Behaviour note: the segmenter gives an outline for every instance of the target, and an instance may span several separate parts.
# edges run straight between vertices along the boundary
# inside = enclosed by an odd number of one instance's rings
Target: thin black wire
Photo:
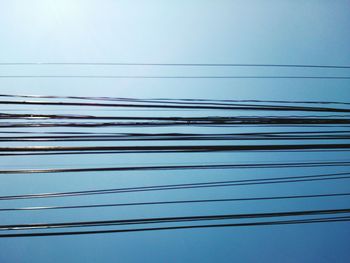
[[[0,114],[0,119],[37,119],[41,120],[44,118],[47,120],[67,119],[82,120],[120,120],[117,122],[98,122],[94,121],[74,122],[44,122],[40,121],[24,122],[3,122],[0,126],[2,128],[18,128],[41,127],[124,127],[147,127],[176,126],[213,126],[218,127],[243,126],[254,126],[258,125],[267,126],[290,126],[309,125],[313,126],[326,125],[339,125],[343,126],[350,125],[350,119],[336,118],[331,119],[325,118],[303,118],[273,117],[275,118],[259,117],[250,118],[242,117],[215,117],[211,118],[207,117],[200,118],[174,117],[85,117],[67,117],[57,117],[35,117],[34,114],[30,117],[20,117],[20,113],[15,116],[11,114]]]
[[[99,221],[60,222],[58,223],[40,223],[0,225],[0,231],[36,230],[40,229],[67,228],[86,227],[107,226],[124,225],[169,223],[190,222],[218,220],[226,220],[266,218],[283,217],[294,217],[318,215],[328,215],[345,214],[350,213],[349,207],[344,209],[309,210],[295,211],[272,212],[241,214],[232,214],[210,215],[191,216],[169,217],[142,218],[132,219],[103,220]]]
[[[317,181],[350,179],[350,172],[346,172],[344,173],[338,173],[315,175],[299,176],[277,177],[271,178],[251,179],[239,180],[221,181],[198,183],[178,184],[156,185],[150,186],[132,187],[108,189],[87,190],[83,191],[61,192],[50,193],[28,194],[20,195],[0,196],[0,201],[9,200],[26,199],[47,198],[68,197],[92,195],[112,194],[129,193],[151,191],[177,190],[184,189],[208,188],[217,187],[238,186],[255,185],[259,185],[285,183],[308,182]]]
[[[46,101],[24,101],[2,100],[0,104],[28,105],[43,105],[66,106],[81,106],[102,107],[106,107],[147,108],[174,109],[200,109],[223,110],[252,110],[279,111],[299,111],[322,112],[350,112],[350,109],[342,108],[317,107],[303,106],[295,106],[273,105],[247,104],[242,104],[220,105],[218,106],[214,105],[190,105],[182,104],[184,105],[162,104],[157,104],[145,103],[141,104],[129,103],[108,103],[86,102],[68,102]]]
[[[18,156],[22,157],[33,156],[42,156],[65,155],[86,155],[107,154],[132,154],[137,153],[148,154],[155,153],[159,153],[161,152],[153,151],[123,151],[125,152],[117,151],[86,151],[82,152],[56,152],[26,153],[0,153],[0,156]],[[309,150],[304,149],[302,150],[278,150],[278,152],[291,152],[295,153],[300,152],[306,153],[304,152],[309,152],[313,153],[318,152],[324,153],[325,152],[329,153],[330,152],[349,152],[350,150],[350,149],[307,149]],[[242,151],[242,153],[253,153],[251,152],[257,153],[272,152],[269,150],[252,150],[248,151]],[[167,150],[169,151],[163,151],[160,153],[174,153],[174,151],[173,151]],[[191,153],[192,151],[179,151],[181,153]],[[192,152],[197,152],[199,151],[194,151]]]
[[[143,152],[147,151],[152,152],[202,152],[235,151],[258,151],[262,150],[269,151],[292,150],[311,150],[344,149],[350,149],[350,144],[291,144],[289,145],[189,145],[145,146],[36,146],[14,147],[0,147],[0,152],[72,152],[99,151],[134,152]]]
[[[80,209],[93,208],[119,207],[122,206],[133,206],[156,205],[161,205],[182,204],[205,203],[228,202],[233,202],[256,201],[280,200],[291,199],[303,199],[316,198],[335,197],[339,197],[350,196],[350,193],[329,193],[327,194],[301,195],[283,196],[261,197],[237,198],[215,199],[186,200],[165,201],[143,202],[115,203],[103,204],[81,205],[64,206],[28,207],[6,208],[1,208],[0,212],[28,211],[53,210]]]
[[[349,105],[350,103],[345,102],[325,101],[312,101],[280,100],[236,100],[204,99],[182,99],[160,98],[156,98],[142,99],[132,98],[112,97],[108,97],[74,96],[58,96],[36,95],[20,95],[4,94],[0,94],[0,97],[21,98],[31,98],[62,99],[71,99],[86,100],[109,101],[115,101],[138,102],[154,103],[179,104],[202,105],[232,105],[232,103],[274,103],[297,104],[328,104]]]
[[[87,231],[83,231],[51,232],[47,233],[37,232],[31,233],[9,234],[0,234],[0,238],[30,237],[49,236],[62,236],[75,235],[98,234],[117,233],[136,232],[153,231],[168,230],[191,229],[209,228],[232,227],[239,227],[268,226],[279,225],[302,224],[315,223],[338,222],[350,222],[350,217],[332,217],[330,218],[319,218],[299,220],[292,220],[259,222],[241,223],[227,224],[193,225],[186,225],[176,226],[160,227],[144,228],[122,229],[103,230]]]
[[[26,119],[24,120],[38,119],[59,120],[63,119],[74,120],[111,120],[128,121],[132,120],[145,121],[162,121],[193,122],[201,122],[232,123],[230,122],[239,123],[243,123],[247,122],[247,124],[265,123],[269,122],[286,124],[306,121],[314,123],[333,123],[338,124],[338,122],[343,123],[349,123],[349,119],[343,119],[350,117],[350,115],[338,115],[324,116],[320,115],[316,116],[314,115],[310,116],[217,116],[195,117],[182,117],[178,116],[168,117],[142,116],[105,116],[83,115],[75,115],[71,114],[67,115],[61,114],[42,114],[24,113],[20,114],[0,113],[0,119]]]
[[[57,131],[53,132],[37,131],[1,131],[0,129],[0,134],[13,134],[11,133],[18,134],[56,134],[75,135],[77,134],[82,135],[105,136],[110,135],[124,137],[128,137],[126,136],[132,137],[134,136],[139,137],[143,136],[147,137],[154,136],[152,137],[163,136],[175,137],[178,136],[237,136],[265,136],[268,138],[275,136],[287,134],[295,135],[298,134],[330,134],[334,133],[335,134],[350,133],[350,131],[296,131],[290,132],[292,131],[284,132],[263,132],[241,133],[212,133],[208,134],[196,133],[125,133],[105,132],[101,133],[93,132],[61,132]],[[1,138],[10,138],[8,137],[0,137]]]
[[[257,168],[261,169],[265,168],[270,169],[276,168],[309,167],[322,167],[345,166],[349,166],[350,162],[346,161],[329,161],[327,162],[298,162],[276,163],[270,163],[236,164],[216,164],[194,165],[174,165],[152,166],[135,166],[113,167],[106,167],[84,168],[66,168],[58,169],[60,168],[42,169],[26,169],[0,170],[0,174],[23,174],[46,173],[54,173],[91,172],[114,171],[144,171],[151,170],[149,171],[170,170],[193,170],[200,169],[198,170],[217,169],[248,169]]]
[[[155,127],[174,127],[178,126],[187,127],[192,127],[196,126],[201,127],[215,127],[219,128],[232,127],[241,127],[248,128],[256,127],[260,128],[269,127],[282,127],[284,128],[289,127],[296,128],[301,126],[306,127],[310,127],[314,128],[325,127],[340,128],[349,127],[349,124],[347,120],[340,121],[339,124],[334,124],[326,120],[324,124],[319,124],[310,122],[306,120],[305,123],[286,124],[264,123],[259,124],[251,123],[228,123],[230,124],[222,123],[210,123],[180,122],[176,123],[172,122],[152,122],[148,123],[142,122],[116,122],[100,123],[96,122],[94,123],[90,122],[84,123],[77,122],[73,123],[65,122],[46,122],[42,123],[36,122],[14,123],[1,123],[0,128],[39,128],[44,127],[48,128],[59,127],[71,127],[104,128],[108,127],[129,128],[136,127],[140,128]]]
[[[149,136],[140,134],[139,136],[98,135],[72,136],[0,136],[0,142],[39,142],[60,141],[64,142],[69,141],[75,142],[80,141],[220,141],[225,140],[229,141],[234,140],[267,140],[271,141],[276,140],[343,140],[350,139],[350,134],[338,135],[339,134],[317,135],[276,135],[266,136],[260,135],[220,134],[186,135],[170,136],[172,135]]]
[[[350,76],[252,76],[254,75],[248,76],[182,76],[161,76],[155,75],[151,76],[141,75],[0,75],[0,78],[33,78],[66,78],[70,79],[74,78],[93,79],[329,79],[346,80],[350,79]]]
[[[222,136],[213,134],[215,135],[192,136],[162,137],[141,136],[137,137],[131,137],[111,136],[107,135],[85,136],[8,136],[4,136],[0,137],[0,142],[49,142],[53,141],[60,142],[66,142],[95,141],[93,142],[100,141],[230,141],[235,140],[246,141],[267,140],[271,141],[276,140],[346,140],[350,139],[350,135],[329,135],[323,136],[319,135],[313,136],[275,136],[277,137],[252,136],[226,135]]]
[[[97,120],[142,120],[165,121],[179,121],[183,120],[190,121],[195,121],[214,120],[218,121],[229,120],[229,121],[236,120],[263,120],[267,119],[268,120],[272,119],[277,120],[292,120],[307,119],[316,120],[320,119],[333,120],[349,118],[350,115],[289,115],[285,116],[267,115],[260,116],[256,115],[244,116],[240,115],[234,116],[204,116],[206,117],[197,116],[193,117],[189,116],[184,117],[180,116],[172,116],[168,117],[158,116],[105,116],[73,114],[47,114],[25,113],[0,113],[0,119],[23,119],[27,120],[34,119],[50,119],[48,120],[67,119],[82,120],[86,119]]]
[[[68,65],[75,66],[73,65],[82,66],[86,65],[97,66],[165,66],[198,67],[281,67],[304,68],[326,68],[345,69],[350,68],[350,66],[344,65],[327,65],[293,64],[270,64],[248,63],[140,63],[118,62],[2,62],[0,65],[3,66],[22,66],[20,65],[29,66],[39,66],[44,65],[48,66],[53,65]]]

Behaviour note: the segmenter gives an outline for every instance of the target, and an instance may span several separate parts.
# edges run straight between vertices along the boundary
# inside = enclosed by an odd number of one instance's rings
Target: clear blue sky
[[[181,0],[177,1],[135,0],[116,1],[112,0],[1,0],[0,5],[0,62],[141,62],[160,63],[249,63],[284,64],[350,65],[350,1],[341,0],[329,1],[287,1]],[[339,224],[222,229],[116,234],[87,236],[10,239],[0,239],[0,262],[204,262],[349,262],[350,223]],[[304,100],[350,101],[349,80],[198,79],[0,79],[0,94],[23,94],[165,98]],[[305,202],[272,202],[262,208],[261,203],[213,205],[212,206],[123,209],[117,211],[100,209],[67,212],[11,213],[0,215],[0,224],[27,222],[83,220],[186,214],[244,212],[343,207],[350,203],[349,199],[338,199],[335,205],[318,200]],[[115,177],[108,173],[101,175],[93,174],[40,175],[16,175],[2,177],[0,195],[53,191],[64,191],[138,185],[188,182],[199,180],[194,171],[189,177],[182,172],[169,172],[170,176],[165,178],[161,173],[140,173],[134,172]],[[309,160],[346,159],[346,154],[243,155],[229,154],[179,156],[170,154],[166,156],[159,155],[131,156],[98,156],[91,159],[77,157],[1,158],[0,165],[5,169],[112,165],[222,161],[253,162],[257,160]],[[58,66],[0,66],[0,75],[86,75],[90,74],[113,75],[294,75],[350,76],[350,69],[332,70],[328,69],[198,68]],[[258,188],[227,189],[216,191],[211,190],[170,193],[143,194],[122,198],[110,197],[75,199],[81,203],[123,201],[146,199],[243,196],[248,194],[265,195],[324,191],[326,186],[340,192],[349,190],[349,181],[341,183]],[[15,205],[44,205],[53,203],[42,201],[38,203],[5,203],[9,207]],[[336,171],[331,169],[304,169],[307,174]],[[223,180],[231,178],[231,171],[225,171],[217,175]],[[200,173],[200,178],[209,180],[214,171]],[[32,107],[31,112],[46,111],[43,107]],[[300,169],[285,171],[289,175],[300,173]],[[261,175],[268,175],[270,171],[253,171]],[[239,176],[244,176],[249,171],[239,171]],[[10,107],[1,105],[1,113]],[[102,115],[113,113],[95,111]]]

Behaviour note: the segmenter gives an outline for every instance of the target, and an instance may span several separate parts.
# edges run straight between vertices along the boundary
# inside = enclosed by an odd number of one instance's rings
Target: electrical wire
[[[0,201],[9,200],[26,199],[47,198],[68,197],[92,195],[130,193],[152,191],[177,190],[184,189],[209,188],[216,187],[239,186],[254,185],[258,185],[286,183],[307,182],[317,181],[350,179],[350,172],[346,172],[342,173],[320,174],[315,175],[297,176],[266,178],[253,179],[235,180],[224,181],[204,182],[198,183],[176,184],[158,185],[148,186],[130,187],[107,189],[100,189],[79,191],[63,192],[46,193],[30,194],[16,195],[0,196]]]
[[[162,201],[144,202],[118,203],[100,204],[82,205],[60,206],[52,206],[30,207],[2,208],[0,208],[0,212],[30,211],[53,210],[79,209],[96,208],[116,207],[129,206],[137,206],[160,205],[187,204],[206,203],[229,202],[261,201],[278,200],[301,199],[317,198],[336,197],[345,197],[350,196],[350,193],[329,193],[327,194],[301,195],[280,196],[258,197],[236,198],[216,199],[182,200]]]

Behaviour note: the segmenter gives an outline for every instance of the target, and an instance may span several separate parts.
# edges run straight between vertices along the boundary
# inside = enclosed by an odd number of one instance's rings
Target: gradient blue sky
[[[350,1],[333,0],[285,1],[183,0],[176,1],[144,0],[135,1],[81,0],[1,0],[0,5],[0,62],[130,62],[173,63],[245,63],[350,65]],[[349,222],[340,224],[199,230],[127,234],[0,240],[0,262],[208,262],[348,262],[350,234]],[[349,80],[288,80],[178,79],[174,80],[148,79],[113,79],[0,79],[0,94],[34,94],[59,95],[136,97],[147,98],[161,97],[174,98],[318,100],[350,101]],[[349,70],[252,68],[189,68],[134,67],[16,66],[0,66],[0,75],[80,74],[151,75],[276,75],[296,75],[349,76]],[[106,175],[96,178],[96,174],[53,176],[34,175],[29,178],[19,174],[2,179],[0,195],[49,191],[66,191],[84,188],[108,188],[112,185],[134,185],[199,180],[194,171],[190,177],[174,171],[169,179],[157,174],[132,172],[135,176],[123,175],[117,178]],[[45,212],[38,214],[1,214],[0,223],[72,220],[153,215],[222,212],[251,212],[261,208],[259,203],[249,205],[225,205],[193,207],[122,209],[117,211],[101,210],[66,212]],[[33,158],[29,159],[1,158],[0,166],[9,169],[35,167],[60,167],[135,163],[208,162],[208,155],[202,154],[192,155],[183,156],[174,155],[137,157],[129,156],[100,156],[88,161],[79,157]],[[324,154],[239,155],[218,153],[210,156],[210,161],[300,160],[346,159],[346,154],[328,156]],[[289,186],[241,189],[233,194],[238,196],[249,193],[264,195],[283,193],[299,193],[324,190],[326,184],[314,184],[310,186]],[[335,204],[320,201],[296,202],[274,202],[269,204],[268,211],[296,209],[343,207],[350,203],[348,199],[337,199]],[[211,190],[177,193],[177,197],[228,197],[232,192],[228,189],[218,192]],[[174,198],[171,192],[126,197],[125,200],[148,198]],[[326,185],[340,192],[348,190],[348,181]],[[77,200],[82,203],[112,201],[111,196]],[[304,173],[328,172],[323,169],[304,169]],[[230,170],[220,173],[220,179],[230,179]],[[200,174],[202,179],[209,179],[211,172]],[[300,170],[291,170],[285,174],[297,174]],[[30,108],[34,113],[46,108]],[[262,175],[269,175],[268,171],[255,171]],[[244,176],[249,171],[241,171],[239,176]],[[50,204],[43,201],[39,205]]]

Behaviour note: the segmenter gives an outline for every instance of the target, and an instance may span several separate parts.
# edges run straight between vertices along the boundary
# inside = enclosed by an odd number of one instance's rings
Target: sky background
[[[350,1],[242,1],[181,1],[172,1],[42,0],[0,0],[0,63],[15,62],[123,62],[156,63],[247,63],[282,64],[350,65]],[[0,239],[0,262],[232,262],[349,262],[349,223],[330,224],[189,230],[64,237]],[[150,98],[252,99],[334,101],[350,102],[349,80],[261,79],[86,79],[2,78],[7,75],[228,75],[278,75],[349,76],[350,69],[218,68],[87,66],[36,66],[0,66],[0,93],[75,96],[104,96]],[[346,168],[301,168],[275,171],[268,170],[216,171],[127,172],[114,177],[112,172],[100,174],[94,173],[52,175],[48,174],[3,176],[0,191],[1,195],[132,186],[212,180],[214,175],[221,180],[231,180],[233,172],[237,178],[277,175],[290,175],[345,172]],[[0,169],[72,167],[91,167],[121,165],[233,162],[242,163],[289,161],[346,160],[347,153],[246,153],[217,153],[213,154],[162,154],[79,156],[32,157],[1,157]],[[0,213],[0,224],[27,222],[90,220],[152,216],[292,210],[305,209],[345,208],[350,202],[350,197],[318,200],[262,202],[189,206],[149,207],[68,211]],[[117,201],[229,197],[313,193],[332,191],[345,192],[350,188],[347,180],[340,182],[245,188],[148,193],[135,195],[87,197],[70,200],[41,200],[0,203],[5,207],[28,205],[81,204]],[[42,106],[1,106],[0,111],[19,110],[34,112],[62,112],[62,108]],[[70,108],[64,113],[121,114],[136,116],[139,112],[117,112],[104,109],[87,110],[79,108]],[[141,114],[163,116],[182,114],[186,116],[197,114],[216,116],[216,112],[145,112]],[[151,128],[147,131],[168,132],[174,130],[165,127],[158,130]],[[254,131],[254,128],[235,128],[234,131]],[[1,143],[1,146],[14,145],[14,143]],[[16,146],[37,144],[16,143]],[[106,131],[121,131],[106,127]],[[134,127],[127,131],[140,131]],[[189,131],[178,127],[176,131]],[[199,130],[211,132],[210,128]],[[96,145],[93,141],[85,145]]]

